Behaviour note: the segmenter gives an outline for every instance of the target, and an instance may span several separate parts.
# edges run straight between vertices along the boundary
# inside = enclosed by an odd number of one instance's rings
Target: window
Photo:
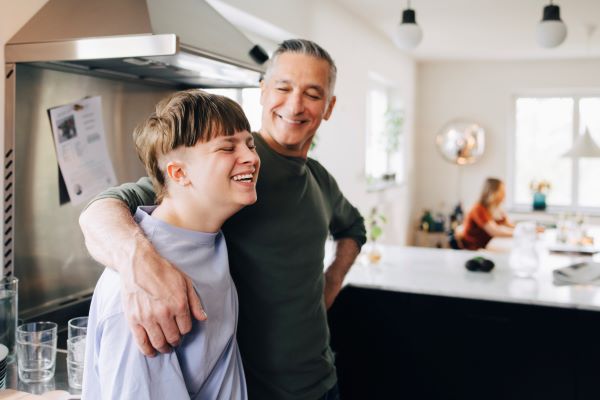
[[[370,186],[378,186],[381,182],[389,183],[402,182],[404,178],[404,137],[403,133],[404,117],[402,107],[392,102],[391,91],[383,85],[373,83],[367,95],[367,103],[366,158],[365,173]]]
[[[252,131],[257,132],[261,127],[261,118],[262,108],[260,104],[260,88],[249,88],[237,89],[223,88],[221,89],[202,89],[207,92],[228,97],[240,104],[249,121]]]
[[[557,209],[600,211],[600,158],[570,158],[562,156],[573,146],[574,141],[588,129],[596,143],[600,143],[600,97],[584,96],[565,96],[563,97],[517,97],[515,103],[515,132],[513,153],[514,169],[512,174],[513,204],[517,206],[530,206],[532,197],[530,186],[531,181],[548,180],[552,186],[547,198],[548,206]]]

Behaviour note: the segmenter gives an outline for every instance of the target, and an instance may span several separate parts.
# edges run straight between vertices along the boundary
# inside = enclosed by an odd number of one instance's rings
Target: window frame
[[[532,212],[531,202],[525,204],[516,202],[515,195],[516,153],[516,131],[517,99],[522,98],[569,98],[573,100],[572,133],[572,145],[580,134],[580,100],[583,98],[600,98],[600,88],[579,88],[575,89],[537,89],[514,92],[510,98],[510,109],[509,128],[507,152],[507,187],[511,195],[507,200],[507,207],[510,211],[519,212]],[[579,205],[579,164],[580,156],[572,159],[572,165],[571,178],[572,182],[571,189],[571,205],[549,205],[545,212],[551,214],[568,213],[582,213],[588,215],[600,215],[600,206],[596,207],[582,206]]]
[[[367,181],[367,192],[374,192],[384,190],[391,187],[399,187],[404,185],[407,179],[406,174],[407,151],[406,136],[406,108],[402,92],[398,86],[379,76],[370,72],[365,97],[366,101],[365,114],[365,134],[364,136],[365,150],[364,176]],[[404,120],[400,140],[400,147],[395,154],[400,155],[402,166],[401,170],[391,171],[386,171],[396,173],[395,180],[384,180],[383,176],[377,177],[369,177],[367,166],[367,155],[366,150],[368,149],[369,141],[374,133],[372,130],[372,118],[374,118],[371,112],[370,96],[372,91],[381,91],[386,95],[387,109],[397,109],[404,113]],[[388,154],[385,154],[387,164]]]

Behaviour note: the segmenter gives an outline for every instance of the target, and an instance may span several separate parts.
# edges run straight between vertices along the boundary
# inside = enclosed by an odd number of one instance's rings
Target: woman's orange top
[[[465,221],[464,228],[461,240],[464,249],[475,250],[483,248],[488,244],[492,237],[482,228],[493,218],[489,210],[484,207],[481,203],[477,203],[469,212]],[[497,223],[502,225],[507,219],[503,218],[494,221]]]

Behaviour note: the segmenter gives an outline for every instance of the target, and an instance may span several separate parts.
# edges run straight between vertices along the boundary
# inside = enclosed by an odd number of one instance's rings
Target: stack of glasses
[[[8,354],[9,352],[7,347],[1,344],[0,345],[0,390],[5,388],[6,380],[7,369],[8,359]]]
[[[81,389],[82,387],[84,363],[88,317],[79,317],[68,320],[67,361],[67,369],[69,386],[76,389]]]

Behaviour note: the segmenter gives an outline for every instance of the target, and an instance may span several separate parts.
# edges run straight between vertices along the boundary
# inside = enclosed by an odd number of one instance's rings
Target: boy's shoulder
[[[90,313],[94,312],[99,322],[119,315],[123,313],[121,294],[121,280],[118,273],[107,268],[106,267],[98,281],[94,291],[93,299]]]

